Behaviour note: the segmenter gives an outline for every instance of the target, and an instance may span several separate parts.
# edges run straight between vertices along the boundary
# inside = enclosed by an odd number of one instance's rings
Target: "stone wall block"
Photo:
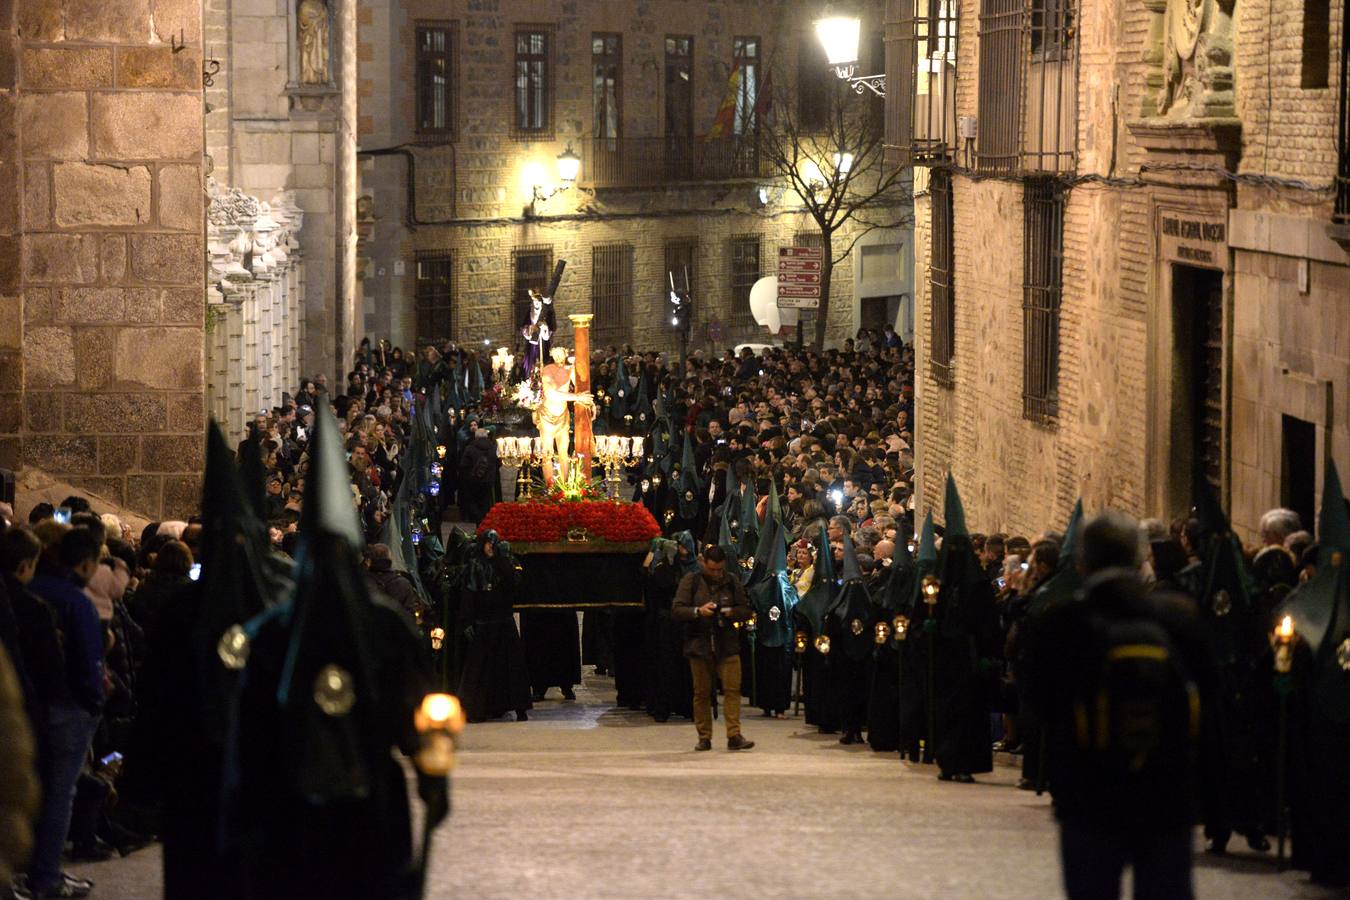
[[[35,89],[80,90],[113,87],[113,53],[111,48],[101,47],[61,48],[25,48],[23,52],[23,83],[26,88]]]
[[[18,31],[26,40],[36,42],[52,42],[64,40],[65,35],[64,11],[62,4],[54,2],[18,2],[17,7],[17,21]]]
[[[165,43],[175,40],[189,45],[199,43],[201,38],[202,6],[200,0],[151,0],[153,19],[154,39]]]
[[[21,394],[17,393],[0,394],[0,434],[15,434],[20,431],[23,419]]]
[[[202,332],[201,328],[138,328],[128,327],[120,330],[116,336],[115,371],[117,381],[131,382],[158,389],[192,389],[201,387],[203,378],[203,355]]]
[[[24,407],[26,428],[33,432],[56,432],[62,429],[62,393],[39,393],[30,391],[24,394]]]
[[[201,228],[205,194],[199,169],[194,166],[167,166],[159,170],[159,224],[167,229],[196,230]]]
[[[0,350],[19,350],[22,340],[22,301],[18,295],[12,296],[0,296]]]
[[[70,329],[55,327],[28,328],[23,340],[23,360],[24,384],[26,388],[68,385],[75,381],[75,359],[74,338]]]
[[[160,304],[161,291],[157,288],[134,288],[124,290],[125,309],[122,321],[135,324],[147,324],[156,322],[160,320]]]
[[[183,93],[147,92],[143,93],[97,93],[93,95],[92,112],[93,151],[96,158],[127,160],[150,159],[193,159],[203,151],[201,94]]]
[[[99,252],[101,277],[105,283],[120,283],[125,276],[127,261],[126,239],[124,235],[118,234],[103,235],[100,241]]]
[[[199,235],[143,233],[130,235],[131,275],[139,281],[187,285],[200,282],[202,278],[203,257],[202,240]]]
[[[8,235],[0,235],[0,293],[9,294],[17,294],[20,282],[22,241],[18,236]]]
[[[140,511],[154,518],[159,518],[161,512],[162,496],[162,478],[157,475],[128,475],[126,479],[126,505],[135,510]]]
[[[7,392],[23,390],[23,358],[20,352],[0,352],[0,392]]]
[[[76,382],[81,389],[89,390],[107,387],[115,380],[113,330],[109,328],[84,328],[77,331],[75,338],[76,358]]]
[[[186,519],[200,511],[201,479],[198,475],[173,475],[163,478],[163,499],[162,516],[166,519]]]
[[[98,278],[98,237],[91,235],[38,233],[24,235],[24,273],[27,281],[39,283],[90,284]]]
[[[54,209],[56,225],[64,227],[103,226],[134,226],[147,224],[150,220],[151,206],[151,178],[149,169],[143,165],[128,167],[79,163],[62,163],[54,168]]]
[[[125,505],[125,479],[121,477],[90,476],[69,479],[71,485],[93,496],[120,507]]]
[[[51,220],[49,174],[47,166],[30,160],[25,166],[22,205],[24,227],[31,230],[50,227]]]
[[[204,313],[204,300],[200,289],[190,288],[188,289],[170,289],[163,292],[161,319],[164,323],[195,325],[199,326],[203,325]]]
[[[130,393],[105,393],[96,395],[72,394],[67,397],[65,406],[64,431],[75,434],[103,433],[114,434],[130,434],[164,430],[167,416],[166,402],[162,394]]]
[[[34,325],[51,324],[55,322],[59,308],[60,300],[59,291],[53,289],[30,287],[25,291],[22,304],[24,326],[29,327]]]
[[[22,95],[19,100],[19,118],[23,139],[23,151],[25,158],[84,159],[89,153],[87,95],[80,92],[59,92]]]
[[[119,288],[78,288],[62,291],[61,310],[60,320],[72,324],[93,324],[97,323],[116,324],[123,320],[125,309],[125,298],[123,290]]]
[[[104,475],[124,475],[137,469],[139,457],[139,440],[133,436],[99,436],[98,441],[98,471]]]
[[[190,90],[201,84],[201,54],[192,48],[175,53],[169,45],[147,47],[126,47],[118,48],[117,82],[119,87],[134,88],[153,88]]]
[[[199,470],[204,467],[204,441],[202,435],[147,435],[142,438],[141,466],[144,471],[172,473],[195,469]]]
[[[201,396],[196,394],[170,395],[168,402],[168,430],[180,432],[204,433],[206,427],[204,405]]]
[[[97,438],[88,436],[27,435],[23,447],[23,457],[25,464],[55,474],[92,474],[97,472]]]
[[[0,439],[0,467],[12,469],[18,469],[23,465],[22,455],[22,440],[18,437],[5,437]]]
[[[95,42],[146,43],[151,39],[151,14],[149,0],[65,0],[65,39]]]

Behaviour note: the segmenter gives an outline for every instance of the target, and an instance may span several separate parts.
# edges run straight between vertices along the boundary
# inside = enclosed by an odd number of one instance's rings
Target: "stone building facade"
[[[157,517],[185,515],[196,506],[203,449],[203,335],[202,32],[199,0],[32,0],[3,6],[6,28],[0,43],[0,234],[0,467],[37,467],[117,504]]]
[[[697,322],[692,345],[763,339],[747,310],[732,303],[756,276],[775,274],[778,247],[791,245],[815,226],[731,140],[704,140],[725,97],[736,56],[753,52],[761,85],[770,71],[781,86],[796,75],[803,44],[815,47],[811,23],[819,8],[796,0],[659,0],[655,2],[539,0],[433,3],[428,0],[361,0],[359,72],[362,215],[358,225],[366,331],[404,346],[450,337],[471,344],[511,345],[525,287],[542,288],[556,260],[568,261],[556,307],[562,342],[568,340],[566,313],[596,311],[595,341],[672,349],[678,340],[668,321],[667,270],[691,263]],[[865,320],[877,325],[910,300],[910,233],[900,229],[872,232],[834,273],[830,334],[837,343]],[[515,75],[533,64],[547,69],[538,119],[520,123]],[[582,160],[578,186],[532,203],[534,184],[557,185],[557,157],[570,147]],[[878,31],[881,3],[871,3],[873,30]],[[595,87],[596,71],[614,87]]]
[[[324,371],[331,378],[346,372],[339,360],[349,359],[359,340],[356,273],[356,0],[204,0],[205,41],[210,54],[205,133],[210,177],[223,189],[235,189],[266,203],[285,190],[303,214],[306,227],[296,236],[307,260],[298,366],[310,376]],[[279,392],[266,402],[279,403]]]
[[[896,158],[917,163],[916,251],[919,364],[916,462],[922,505],[940,511],[944,474],[955,473],[974,528],[1031,534],[1063,525],[1074,501],[1170,518],[1188,508],[1194,471],[1216,484],[1242,535],[1251,537],[1261,511],[1281,503],[1311,509],[1327,454],[1350,466],[1343,401],[1350,359],[1332,311],[1350,299],[1350,258],[1329,236],[1338,163],[1336,99],[1344,16],[1341,0],[1310,0],[1273,16],[1269,2],[1162,0],[1016,0],[892,0],[888,10],[888,76],[903,102],[891,102],[888,125]],[[1301,87],[1316,41],[1319,3],[1328,78],[1318,87]]]

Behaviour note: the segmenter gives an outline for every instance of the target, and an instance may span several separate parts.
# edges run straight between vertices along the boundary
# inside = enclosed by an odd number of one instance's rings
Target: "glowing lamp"
[[[828,16],[815,21],[816,34],[824,50],[828,64],[835,69],[836,74],[841,78],[849,78],[853,73],[859,58],[859,50],[861,23],[859,17],[847,16]]]

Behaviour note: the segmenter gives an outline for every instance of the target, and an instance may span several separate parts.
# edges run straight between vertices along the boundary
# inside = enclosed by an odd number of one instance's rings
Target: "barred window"
[[[889,160],[901,166],[911,161],[943,161],[952,159],[956,140],[956,76],[958,21],[958,5],[955,0],[888,0],[885,24],[885,67],[889,86],[885,102],[886,140]]]
[[[595,33],[592,38],[593,137],[597,139],[616,139],[621,135],[622,39],[620,34],[604,33]]]
[[[733,66],[740,70],[734,120],[734,134],[739,135],[755,134],[758,130],[758,115],[760,102],[760,39],[756,37],[737,36],[733,38]]]
[[[1034,421],[1046,422],[1054,418],[1058,411],[1059,328],[1063,269],[1063,232],[1064,198],[1059,185],[1050,178],[1038,178],[1026,181],[1024,187],[1024,373],[1023,386],[1024,416]]]
[[[439,345],[453,338],[454,265],[452,256],[447,250],[417,254],[415,265],[416,270],[415,287],[416,335],[418,343],[433,343]]]
[[[629,332],[632,310],[634,248],[631,244],[619,242],[594,245],[592,249],[592,312],[594,316],[592,330],[596,337],[596,343],[621,343]]]
[[[524,318],[526,309],[530,303],[529,290],[534,290],[542,294],[548,286],[553,266],[553,245],[536,245],[516,248],[512,252],[513,290],[508,333],[515,333],[517,324]]]
[[[931,370],[936,383],[949,387],[954,384],[953,362],[955,345],[954,236],[953,222],[954,214],[951,178],[949,171],[934,169],[930,180],[931,222],[930,292],[931,302],[931,329],[930,352]]]
[[[536,139],[551,137],[553,130],[553,111],[554,89],[552,65],[553,31],[550,27],[532,26],[515,31],[514,39],[515,53],[513,134],[520,138]]]
[[[665,39],[665,135],[669,138],[689,138],[693,133],[693,37],[680,35],[668,35]]]
[[[1030,49],[1033,55],[1052,56],[1066,51],[1072,43],[1073,31],[1074,0],[1031,0],[1030,17]]]
[[[697,289],[696,261],[698,244],[698,237],[681,237],[667,240],[664,247],[666,279],[662,287],[662,296],[667,298],[671,289],[670,278],[673,277],[675,289],[683,291],[687,285],[692,295]]]
[[[1030,172],[1071,172],[1076,167],[1077,69],[1074,50],[1076,0],[1031,0],[1029,13],[1028,52],[1024,60],[1022,87],[1022,168]]]
[[[419,26],[416,30],[416,83],[417,133],[452,138],[455,134],[457,119],[457,80],[454,67],[457,50],[457,28],[453,23]]]
[[[1022,34],[1023,0],[980,0],[979,84],[978,89],[979,116],[977,166],[983,171],[1012,173],[1019,163],[1020,126],[1020,81],[1022,66],[1020,51]]]
[[[754,318],[750,308],[750,291],[761,276],[761,236],[756,234],[733,236],[730,241],[730,285],[731,289],[729,317],[729,324],[734,325],[754,324]]]
[[[1330,0],[1303,0],[1303,21],[1300,87],[1304,89],[1320,89],[1329,87],[1330,61],[1331,5]],[[1342,43],[1346,38],[1342,34]]]

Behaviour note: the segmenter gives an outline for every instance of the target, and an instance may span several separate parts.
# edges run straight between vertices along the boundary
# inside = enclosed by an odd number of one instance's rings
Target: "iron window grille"
[[[691,294],[698,300],[697,264],[698,237],[680,237],[669,239],[665,242],[664,249],[665,266],[660,294],[663,304],[660,308],[667,309],[670,286],[669,280],[664,273],[673,273],[676,287],[682,290],[684,286],[684,273],[688,272],[688,283]],[[695,310],[699,309],[696,301]]]
[[[730,240],[730,308],[728,312],[728,324],[732,326],[753,325],[755,321],[750,308],[750,297],[751,289],[761,276],[761,255],[762,237],[757,234],[734,235]]]
[[[439,345],[454,338],[454,312],[455,272],[452,254],[448,251],[418,252],[415,261],[415,292],[416,336],[419,343]]]
[[[1024,336],[1023,416],[1031,420],[1046,424],[1058,414],[1058,385],[1060,326],[1063,272],[1063,237],[1064,197],[1059,184],[1048,178],[1034,178],[1024,182],[1024,267],[1023,312]]]
[[[1019,159],[1019,114],[1021,95],[1021,53],[1024,0],[980,0],[979,44],[977,168],[986,172],[1010,174],[1017,170]]]
[[[515,334],[530,302],[529,291],[534,290],[541,293],[547,288],[552,273],[554,253],[552,245],[534,245],[515,248],[512,252],[513,289],[512,294],[513,301],[509,310],[508,333]]]
[[[622,129],[622,35],[610,33],[595,33],[592,38],[592,54],[593,138],[611,142],[620,137]]]
[[[515,62],[513,71],[514,87],[513,136],[522,139],[551,139],[554,128],[554,101],[555,91],[553,67],[554,32],[553,26],[528,26],[517,29],[514,35]]]
[[[1075,49],[1075,0],[1031,0],[1027,21],[1028,51],[1024,54],[1021,165],[1024,170],[1034,172],[1072,172],[1076,162],[1077,67]]]
[[[417,134],[454,139],[458,118],[458,80],[455,67],[458,51],[458,30],[454,23],[421,25],[416,28],[416,82]]]
[[[953,198],[950,171],[934,169],[930,181],[931,228],[930,287],[931,316],[930,367],[935,381],[940,385],[949,387],[954,385],[955,324]]]
[[[634,246],[624,242],[596,244],[592,249],[592,331],[599,343],[619,344],[624,340],[629,331],[632,312]]]
[[[732,133],[739,136],[756,134],[758,130],[758,108],[761,101],[759,76],[760,72],[760,41],[759,37],[737,36],[733,38],[733,66],[740,71]]]
[[[885,23],[885,67],[888,85],[884,110],[887,156],[894,165],[953,162],[956,142],[956,77],[959,10],[957,0],[888,0]]]

